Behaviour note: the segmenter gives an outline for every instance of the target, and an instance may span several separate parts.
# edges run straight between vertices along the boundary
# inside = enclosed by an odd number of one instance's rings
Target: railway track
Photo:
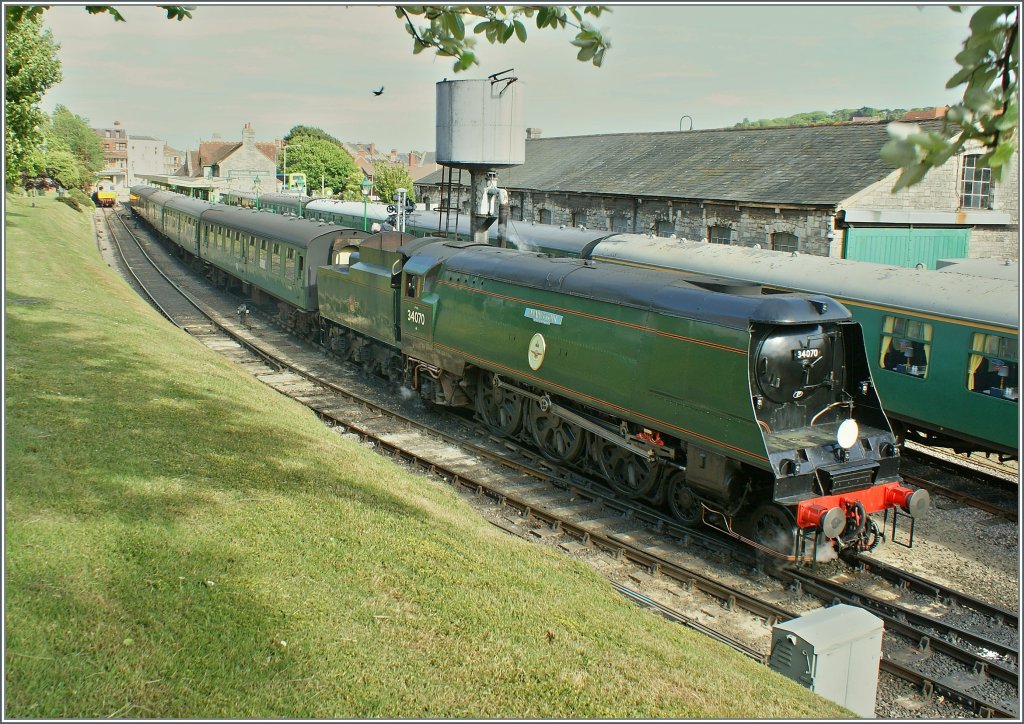
[[[766,628],[801,612],[771,600],[779,591],[750,591],[742,580],[723,581],[720,574],[709,573],[692,551],[703,548],[718,564],[732,560],[749,569],[753,561],[713,535],[688,530],[635,505],[602,494],[592,482],[562,469],[504,440],[493,438],[463,422],[448,423],[456,432],[439,432],[437,419],[411,404],[403,411],[395,410],[391,396],[380,390],[380,385],[323,360],[323,353],[306,347],[285,333],[257,321],[246,324],[233,319],[236,300],[228,300],[180,268],[165,275],[152,273],[143,261],[157,266],[150,256],[131,252],[126,235],[111,225],[109,234],[120,249],[129,250],[125,263],[164,315],[208,346],[226,352],[263,381],[311,408],[340,431],[353,434],[404,462],[444,477],[456,486],[487,496],[531,522],[530,535],[565,538],[564,548],[597,547],[654,575],[718,601],[727,612],[741,610],[763,621]],[[884,613],[894,621],[882,670],[931,691],[955,698],[977,713],[1014,717],[1015,689],[1008,691],[1010,673],[1016,665],[1016,651],[1006,647],[995,652],[1000,660],[994,664],[977,651],[985,643],[976,638],[957,647],[962,630],[940,632],[939,624],[927,616],[916,614],[912,623],[907,612],[889,607]],[[884,610],[841,583],[810,578],[805,572],[789,571],[787,583],[828,603],[844,597],[874,612]],[[902,662],[934,656],[950,656],[957,664],[944,669],[942,677]],[[1003,687],[979,696],[970,690],[994,680]],[[188,292],[176,281],[188,282]],[[953,598],[949,591],[935,596]],[[517,534],[516,526],[503,526]]]

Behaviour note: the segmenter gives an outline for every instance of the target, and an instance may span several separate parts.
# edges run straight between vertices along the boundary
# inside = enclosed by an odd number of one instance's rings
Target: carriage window
[[[887,316],[884,323],[881,340],[880,364],[884,369],[921,378],[927,378],[933,325],[919,321],[900,317]]]
[[[415,298],[419,296],[419,291],[421,278],[411,274],[407,274],[406,279],[405,296],[409,298]]]
[[[247,250],[248,248],[247,257],[247,261],[252,262],[256,262],[256,251],[255,242],[252,238],[248,241]],[[243,240],[243,246],[245,243]]]
[[[278,243],[275,243],[272,249],[271,260],[271,270],[274,275],[280,274],[280,247]]]
[[[300,277],[301,277],[303,270],[303,263],[304,259],[302,255],[298,255],[297,272]]]
[[[285,278],[292,278],[295,276],[294,269],[295,266],[293,253],[293,249],[290,248],[286,250],[285,263]]]
[[[261,240],[259,247],[259,267],[265,270],[267,267],[267,240]]]
[[[976,333],[972,335],[970,354],[968,358],[967,385],[971,391],[1017,402],[1019,398],[1019,378],[1017,346],[1015,339],[990,334]]]

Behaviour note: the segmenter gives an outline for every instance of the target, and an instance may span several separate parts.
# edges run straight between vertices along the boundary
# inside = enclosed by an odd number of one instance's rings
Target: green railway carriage
[[[262,211],[283,215],[306,216],[301,213],[304,206],[311,198],[303,194],[265,193],[257,194],[251,191],[231,190],[220,191],[220,200],[222,204],[247,208],[257,208]]]
[[[129,202],[132,209],[155,229],[162,232],[162,217],[164,204],[169,201],[181,196],[170,191],[158,189],[154,187],[136,186],[130,190]]]
[[[163,201],[163,210],[158,230],[188,253],[194,256],[199,256],[199,239],[200,217],[202,213],[210,209],[214,208],[213,204],[203,200],[177,195],[172,198]]]
[[[583,254],[595,259],[648,268],[684,270],[766,285],[766,289],[827,294],[844,303],[862,326],[874,380],[888,416],[901,437],[923,443],[1018,457],[1019,440],[1019,285],[1016,279],[987,278],[761,250],[618,234],[597,242]]]
[[[201,218],[201,239],[200,256],[218,269],[299,310],[309,313],[317,309],[318,275],[320,268],[343,259],[368,235],[361,231],[311,222],[303,220],[218,205],[205,211]]]

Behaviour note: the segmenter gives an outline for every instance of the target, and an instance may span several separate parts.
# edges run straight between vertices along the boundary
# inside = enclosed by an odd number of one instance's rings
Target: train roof
[[[938,272],[967,274],[987,278],[996,278],[1012,280],[1019,283],[1020,269],[1019,263],[1008,260],[985,258],[972,258],[970,259],[939,259],[936,263]]]
[[[275,238],[305,248],[314,240],[325,235],[334,234],[345,228],[293,217],[228,206],[216,205],[205,211],[201,217],[203,223],[218,223],[249,234]]]
[[[767,296],[731,294],[709,289],[685,278],[677,273],[551,256],[466,242],[440,242],[421,246],[409,263],[422,265],[422,256],[444,261],[446,271],[469,274],[508,283],[654,311],[663,314],[697,319],[724,326],[747,330],[752,322],[788,325],[849,320],[851,315],[842,305],[822,295],[783,294]]]
[[[204,211],[215,208],[215,204],[208,201],[180,195],[176,195],[176,197],[162,202],[163,207],[188,213],[198,218]]]
[[[183,196],[175,192],[150,186],[137,185],[132,187],[129,192],[143,199],[151,199],[157,203],[164,203],[171,198]]]
[[[1015,280],[989,279],[962,274],[945,273],[872,263],[743,247],[623,234],[618,234],[597,242],[584,254],[588,257],[691,271],[750,281],[801,292],[826,294],[840,300],[1013,328],[1019,327],[1019,285]]]

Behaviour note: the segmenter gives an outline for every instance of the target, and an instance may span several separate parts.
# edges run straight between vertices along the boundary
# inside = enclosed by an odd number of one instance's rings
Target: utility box
[[[769,665],[772,669],[802,684],[822,696],[846,707],[861,717],[871,718],[875,717],[875,705],[883,628],[882,620],[863,609],[843,604],[837,604],[773,626],[772,646]]]

